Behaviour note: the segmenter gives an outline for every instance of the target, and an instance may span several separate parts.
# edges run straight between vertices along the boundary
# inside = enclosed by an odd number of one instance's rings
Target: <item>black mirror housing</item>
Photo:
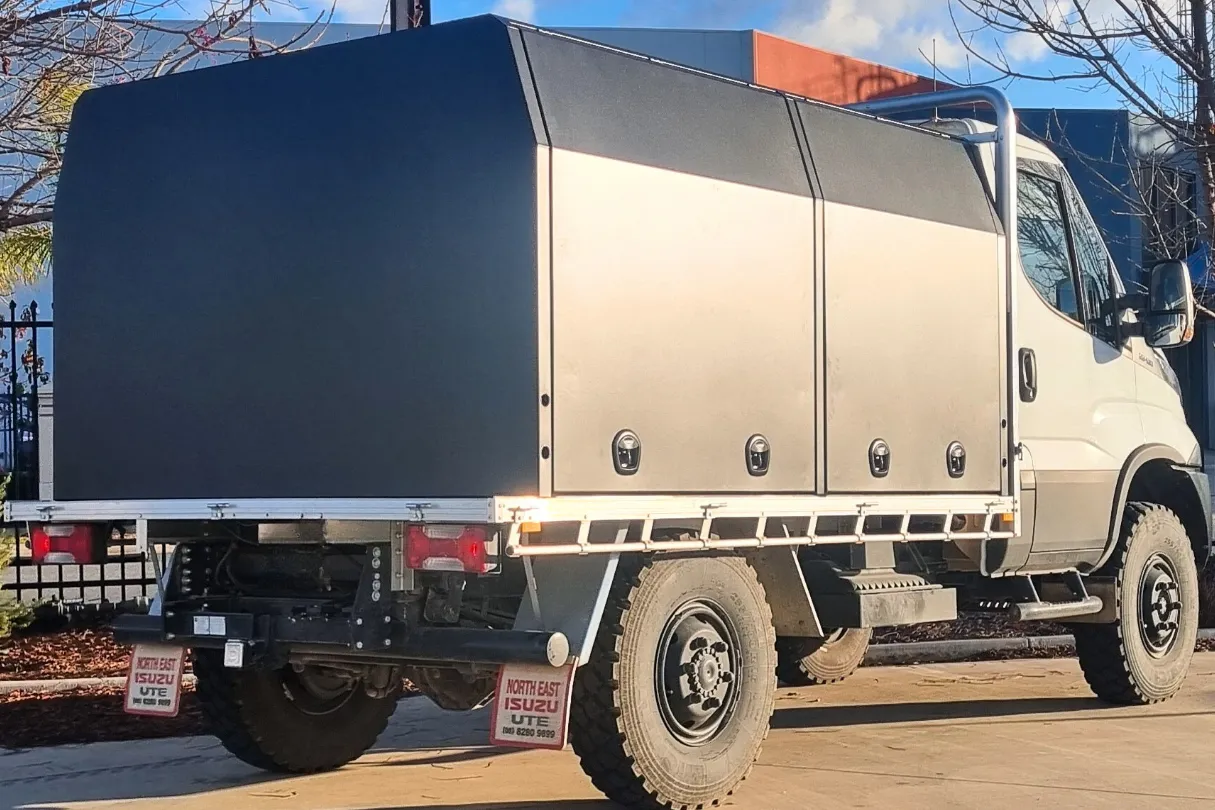
[[[1157,348],[1174,348],[1187,344],[1193,337],[1196,314],[1196,304],[1187,266],[1181,261],[1165,261],[1155,265],[1150,273],[1146,306],[1140,317],[1143,328],[1143,335],[1148,345]]]

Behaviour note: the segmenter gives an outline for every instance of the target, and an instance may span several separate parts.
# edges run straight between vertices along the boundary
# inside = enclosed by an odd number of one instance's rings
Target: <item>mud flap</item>
[[[618,565],[620,554],[595,554],[582,556],[538,557],[526,559],[530,566],[528,591],[523,600],[514,624],[514,630],[542,630],[562,632],[569,641],[571,662],[577,667],[587,663]],[[617,530],[617,542],[623,542],[628,528],[626,523]]]
[[[772,613],[774,628],[778,636],[820,638],[826,635],[811,597],[800,565],[796,547],[785,546],[765,548],[748,554],[747,559],[765,590]]]
[[[490,731],[491,745],[528,748],[560,749],[566,746],[572,698],[572,685],[576,666],[571,663],[558,668],[541,665],[511,664],[500,667],[495,696]]]
[[[182,687],[182,677],[186,652],[185,648],[166,645],[140,644],[134,648],[129,667],[124,706],[125,712],[137,715],[175,717],[179,712]]]

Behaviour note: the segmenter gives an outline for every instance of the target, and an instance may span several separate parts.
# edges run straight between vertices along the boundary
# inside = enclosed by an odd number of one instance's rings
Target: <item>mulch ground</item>
[[[19,692],[0,695],[0,748],[16,749],[55,745],[199,735],[207,732],[192,685],[184,686],[180,711],[176,718],[138,717],[123,712],[123,687],[95,687],[50,694]],[[0,681],[125,676],[130,649],[115,643],[107,627],[98,626],[29,633],[0,643]],[[874,631],[874,643],[916,642],[959,638],[988,638],[1067,634],[1066,628],[1043,624],[1025,626],[990,617],[963,617],[960,621]],[[993,660],[1015,658],[1047,658],[1073,654],[1068,649],[995,652],[969,660]],[[1215,651],[1215,641],[1199,641],[1199,650]]]
[[[125,675],[131,648],[116,644],[108,627],[94,627],[25,634],[0,642],[0,681],[111,677]]]

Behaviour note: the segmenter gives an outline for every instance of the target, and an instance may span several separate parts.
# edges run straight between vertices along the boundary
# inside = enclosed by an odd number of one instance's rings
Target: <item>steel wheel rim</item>
[[[1149,653],[1156,657],[1161,657],[1169,653],[1177,643],[1183,606],[1177,572],[1171,561],[1162,555],[1154,554],[1148,561],[1140,581],[1139,597],[1140,633]]]
[[[720,734],[736,707],[738,696],[738,678],[741,668],[737,631],[723,609],[714,602],[699,599],[687,602],[673,613],[664,626],[658,645],[654,676],[655,691],[661,716],[671,735],[686,746],[704,746]]]

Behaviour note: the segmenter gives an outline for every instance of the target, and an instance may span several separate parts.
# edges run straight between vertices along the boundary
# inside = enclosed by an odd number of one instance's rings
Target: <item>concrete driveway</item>
[[[1041,660],[863,670],[841,686],[782,691],[762,761],[729,806],[759,810],[859,808],[1116,808],[1215,808],[1215,655],[1198,654],[1183,695],[1156,708],[1107,708],[1090,697],[1073,660]],[[421,810],[441,807],[474,810],[607,810],[569,752],[506,752],[486,747],[486,714],[446,715],[421,698],[404,700],[377,750],[341,772],[302,778],[269,778],[233,760],[208,738],[98,744],[0,754],[0,808],[170,808],[174,810]]]

